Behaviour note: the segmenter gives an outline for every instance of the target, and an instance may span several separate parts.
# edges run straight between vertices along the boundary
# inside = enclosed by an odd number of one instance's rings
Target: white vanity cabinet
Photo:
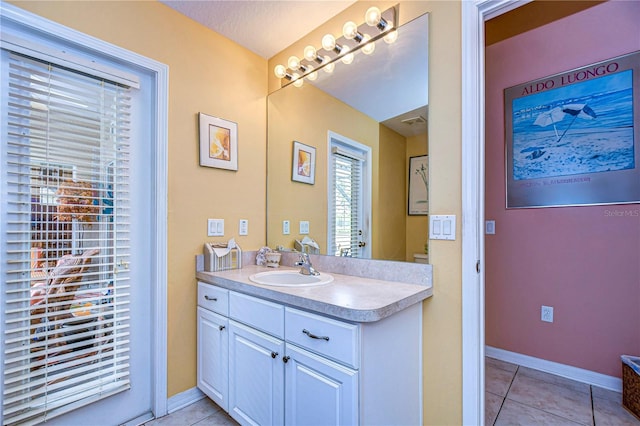
[[[260,425],[282,425],[284,421],[284,364],[282,360],[285,351],[283,341],[235,321],[230,320],[229,380],[229,414],[241,424]]]
[[[258,425],[282,425],[284,421],[284,364],[282,360],[285,351],[284,336],[284,307],[279,304],[234,292],[230,292],[229,303],[230,327],[229,372],[229,414],[241,424]]]
[[[358,425],[358,371],[344,366],[323,357],[300,348],[287,342],[286,346],[285,387],[285,424],[293,426],[302,425]]]
[[[228,357],[203,355],[204,351],[218,353],[218,346],[205,340],[223,338],[214,334],[215,325],[201,305],[198,310],[198,386],[217,403],[219,398],[228,405],[219,404],[242,425],[359,425],[422,424],[421,304],[417,303],[378,321],[359,323],[344,321],[240,293],[198,283],[206,287],[226,291],[228,295],[228,314],[227,321]],[[219,367],[227,365],[228,397],[226,401],[210,390],[225,387],[211,384]],[[208,359],[221,364],[212,368],[201,364]]]
[[[221,289],[202,283],[198,283],[198,297],[199,305],[197,311],[197,384],[200,389],[223,409],[228,410],[228,329],[229,321],[227,317],[228,313],[228,290]]]

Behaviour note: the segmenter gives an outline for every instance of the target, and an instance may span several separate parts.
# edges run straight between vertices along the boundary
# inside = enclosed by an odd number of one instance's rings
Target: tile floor
[[[188,406],[163,417],[151,421],[144,424],[144,426],[235,426],[239,424],[234,420],[223,410],[208,398],[204,398]]]
[[[528,368],[486,357],[485,368],[485,422],[486,426],[497,425],[562,425],[623,426],[627,425],[640,426],[640,421],[624,409],[621,404],[621,394],[608,390]]]
[[[640,426],[640,422],[621,406],[621,394],[611,391],[528,368],[486,357],[485,381],[486,398],[485,415],[485,425],[490,426],[496,425],[557,426],[565,425],[570,426],[590,425],[595,426]],[[195,403],[164,417],[148,422],[144,426],[238,426],[236,422],[207,397]]]

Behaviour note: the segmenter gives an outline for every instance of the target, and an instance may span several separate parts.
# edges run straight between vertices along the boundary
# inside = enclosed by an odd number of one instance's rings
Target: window
[[[2,248],[5,265],[3,280],[3,388],[2,405],[4,424],[38,422],[129,388],[129,266],[130,257],[129,162],[130,88],[102,79],[18,54],[2,51],[8,65],[8,90],[4,107],[7,133],[2,136],[2,181],[6,189],[3,209],[7,218]]]
[[[367,244],[370,209],[368,198],[367,158],[370,150],[365,146],[334,134],[330,134],[329,185],[329,221],[328,228],[329,254],[348,257],[368,257],[368,249]]]

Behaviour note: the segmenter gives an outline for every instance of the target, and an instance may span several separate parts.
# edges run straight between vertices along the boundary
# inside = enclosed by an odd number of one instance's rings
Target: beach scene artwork
[[[640,94],[640,51],[624,55],[504,89],[505,138],[506,150],[506,208],[517,208],[580,206],[603,204],[636,203],[640,201],[640,109],[637,104]]]
[[[632,69],[617,73],[515,99],[512,104],[513,118],[513,180],[546,178],[631,169],[636,168],[634,146]]]

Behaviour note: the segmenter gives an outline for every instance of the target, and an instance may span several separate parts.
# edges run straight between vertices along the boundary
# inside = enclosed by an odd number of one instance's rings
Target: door
[[[328,209],[328,254],[337,256],[367,258],[371,258],[370,232],[371,212],[371,170],[370,166],[371,148],[333,132],[329,132]]]
[[[285,418],[286,424],[291,426],[316,425],[320,426],[331,425],[358,425],[359,404],[358,391],[358,372],[287,343],[286,354],[288,361],[285,368]]]
[[[117,82],[119,69],[110,77],[92,75],[89,70],[57,65],[55,48],[48,47],[48,60],[1,50],[1,161],[0,172],[2,230],[0,247],[3,302],[1,309],[2,326],[2,424],[45,421],[49,424],[113,424],[151,417],[153,403],[152,374],[154,355],[152,351],[152,272],[154,207],[151,195],[155,190],[148,159],[153,157],[149,126],[154,123],[152,75],[136,75],[136,84]],[[75,59],[73,48],[67,47],[67,58]],[[12,31],[12,26],[4,21],[3,30]],[[110,68],[94,56],[95,62]]]
[[[229,414],[242,425],[281,425],[284,421],[284,364],[282,360],[284,353],[284,342],[280,340],[234,321],[229,320]]]
[[[197,321],[197,386],[217,404],[226,411],[228,411],[228,363],[229,359],[228,344],[228,319],[198,306]]]

